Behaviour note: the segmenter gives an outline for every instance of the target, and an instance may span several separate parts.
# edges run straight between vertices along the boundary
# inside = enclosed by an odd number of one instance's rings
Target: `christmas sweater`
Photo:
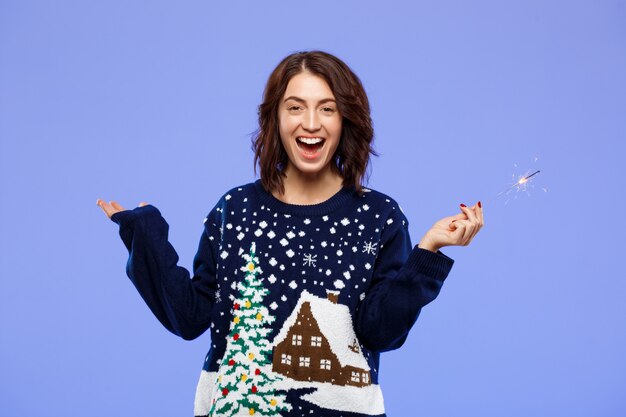
[[[194,406],[194,416],[305,416],[328,417],[385,416],[383,397],[378,381],[380,353],[399,348],[405,341],[422,308],[436,297],[454,262],[440,251],[434,253],[411,244],[407,219],[396,202],[382,193],[369,189],[360,194],[353,188],[345,187],[325,202],[312,205],[295,205],[282,202],[266,191],[258,181],[227,191],[204,219],[204,226],[193,262],[193,275],[178,263],[179,259],[168,239],[168,225],[157,208],[149,205],[115,213],[110,219],[120,225],[119,233],[130,254],[125,271],[148,306],[165,328],[184,339],[194,339],[210,329],[211,344],[198,380]]]

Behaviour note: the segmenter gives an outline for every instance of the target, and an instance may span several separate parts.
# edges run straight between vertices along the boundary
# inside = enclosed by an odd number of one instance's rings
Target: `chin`
[[[302,175],[309,176],[315,176],[320,175],[326,172],[331,172],[330,161],[323,163],[324,164],[318,163],[313,164],[311,163],[304,163],[300,161],[296,163],[291,163],[294,170]]]

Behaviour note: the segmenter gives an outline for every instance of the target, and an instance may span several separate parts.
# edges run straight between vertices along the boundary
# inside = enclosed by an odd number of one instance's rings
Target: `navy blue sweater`
[[[157,208],[149,205],[119,212],[110,218],[120,226],[119,233],[129,252],[126,272],[149,307],[166,329],[185,339],[194,339],[210,329],[212,343],[204,363],[197,389],[194,410],[195,416],[346,416],[385,415],[382,393],[378,384],[379,353],[401,347],[423,307],[435,298],[454,263],[449,257],[412,246],[406,217],[393,199],[369,188],[360,195],[347,186],[323,203],[303,206],[283,203],[264,190],[260,180],[228,191],[205,218],[198,250],[193,262],[193,276],[178,264],[179,259],[168,239],[168,225]]]

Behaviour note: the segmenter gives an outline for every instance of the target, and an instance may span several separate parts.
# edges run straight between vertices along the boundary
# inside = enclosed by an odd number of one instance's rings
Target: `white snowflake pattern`
[[[222,301],[221,296],[221,289],[217,289],[215,293],[215,301],[216,303],[220,303]]]
[[[339,290],[344,288],[345,287],[345,283],[343,281],[339,280],[335,280],[333,284],[335,287],[335,288],[339,289]]]
[[[305,254],[303,260],[303,265],[306,266],[312,267],[316,267],[316,261],[317,255],[307,254]]]
[[[378,244],[378,243],[369,242],[365,242],[362,252],[365,253],[367,253],[369,255],[376,255],[376,248]]]

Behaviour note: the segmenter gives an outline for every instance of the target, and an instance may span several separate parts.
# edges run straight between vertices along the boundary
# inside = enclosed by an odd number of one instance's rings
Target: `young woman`
[[[362,186],[373,137],[368,99],[359,79],[342,60],[322,51],[297,52],[284,58],[270,75],[259,110],[259,130],[254,141],[256,165],[260,166],[260,180],[228,190],[207,215],[193,267],[193,278],[186,269],[177,265],[178,256],[168,241],[168,225],[157,208],[144,202],[131,211],[114,202],[96,202],[120,228],[119,233],[130,254],[126,272],[156,317],[170,332],[190,340],[211,329],[211,343],[197,387],[194,411],[195,416],[385,416],[383,397],[378,383],[379,353],[401,347],[422,308],[436,297],[454,262],[438,250],[446,245],[468,245],[484,223],[480,201],[472,207],[460,206],[460,213],[438,220],[414,248],[408,233],[408,220],[393,198]]]

